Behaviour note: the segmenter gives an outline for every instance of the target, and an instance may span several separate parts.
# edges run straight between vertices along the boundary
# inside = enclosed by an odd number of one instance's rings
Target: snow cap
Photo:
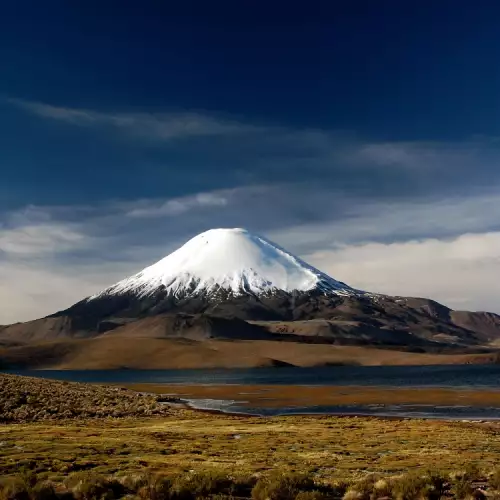
[[[134,276],[124,280],[98,294],[90,299],[103,295],[133,293],[142,296],[152,295],[161,287],[176,296],[194,295],[224,289],[235,295],[248,294],[256,295],[278,291],[290,292],[295,291],[308,291],[316,288],[341,294],[351,295],[358,292],[348,286],[329,277],[275,244],[242,228],[220,228],[206,231],[194,237],[177,250]]]

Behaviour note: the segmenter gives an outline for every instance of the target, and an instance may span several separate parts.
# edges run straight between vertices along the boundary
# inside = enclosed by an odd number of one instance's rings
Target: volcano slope
[[[157,263],[64,310],[38,320],[0,327],[0,363],[6,366],[108,368],[112,367],[161,368],[173,367],[310,365],[336,363],[386,364],[395,363],[492,362],[496,360],[495,343],[500,336],[500,317],[492,313],[454,311],[432,300],[421,298],[392,297],[360,291],[324,274],[275,244],[243,229],[216,229],[200,234]]]

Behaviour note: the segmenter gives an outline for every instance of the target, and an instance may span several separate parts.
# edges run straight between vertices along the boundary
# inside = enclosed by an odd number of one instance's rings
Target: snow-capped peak
[[[322,291],[345,295],[351,295],[359,292],[329,277],[273,243],[244,229],[233,229],[213,229],[197,235],[177,250],[156,263],[133,276],[121,281],[100,293],[89,298],[91,300],[103,295],[115,295],[129,293],[139,296],[148,296],[162,289],[166,292],[175,296],[193,296],[203,293],[207,294],[222,289],[234,295],[239,295],[247,293],[258,295],[280,291],[288,292],[299,291],[303,292],[318,289]]]

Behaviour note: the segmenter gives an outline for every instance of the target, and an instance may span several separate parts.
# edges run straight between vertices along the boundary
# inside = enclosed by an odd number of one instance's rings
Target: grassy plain
[[[56,479],[72,472],[85,470],[103,474],[129,474],[148,470],[173,472],[214,469],[233,474],[269,473],[273,470],[307,473],[325,479],[361,477],[370,472],[396,474],[430,467],[445,471],[461,470],[472,463],[485,470],[494,469],[500,456],[500,425],[493,423],[472,423],[414,420],[388,420],[372,418],[303,416],[297,417],[258,418],[226,416],[189,411],[170,417],[79,420],[58,423],[48,422],[21,424],[5,424],[0,427],[0,473],[14,473],[22,466],[35,470],[44,477]]]
[[[395,499],[484,498],[484,490],[494,498],[500,497],[500,423],[319,416],[301,416],[265,418],[214,414],[161,405],[151,396],[118,389],[0,375],[3,389],[0,395],[0,500],[110,500],[121,498],[147,500],[193,500],[197,498],[252,498],[256,500],[316,500],[327,497],[349,500]]]

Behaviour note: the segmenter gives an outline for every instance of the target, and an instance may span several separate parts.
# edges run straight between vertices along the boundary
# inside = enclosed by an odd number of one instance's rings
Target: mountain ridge
[[[323,344],[333,346],[366,346],[407,349],[417,352],[460,352],[465,349],[493,351],[500,338],[500,316],[493,313],[455,311],[431,299],[374,294],[356,289],[321,272],[270,241],[242,229],[216,229],[197,235],[176,251],[140,272],[80,301],[66,309],[34,321],[0,327],[0,343],[4,348],[48,342],[79,341],[96,338],[135,338],[147,343],[156,340],[205,342],[209,340],[264,342],[293,342],[299,344]]]

